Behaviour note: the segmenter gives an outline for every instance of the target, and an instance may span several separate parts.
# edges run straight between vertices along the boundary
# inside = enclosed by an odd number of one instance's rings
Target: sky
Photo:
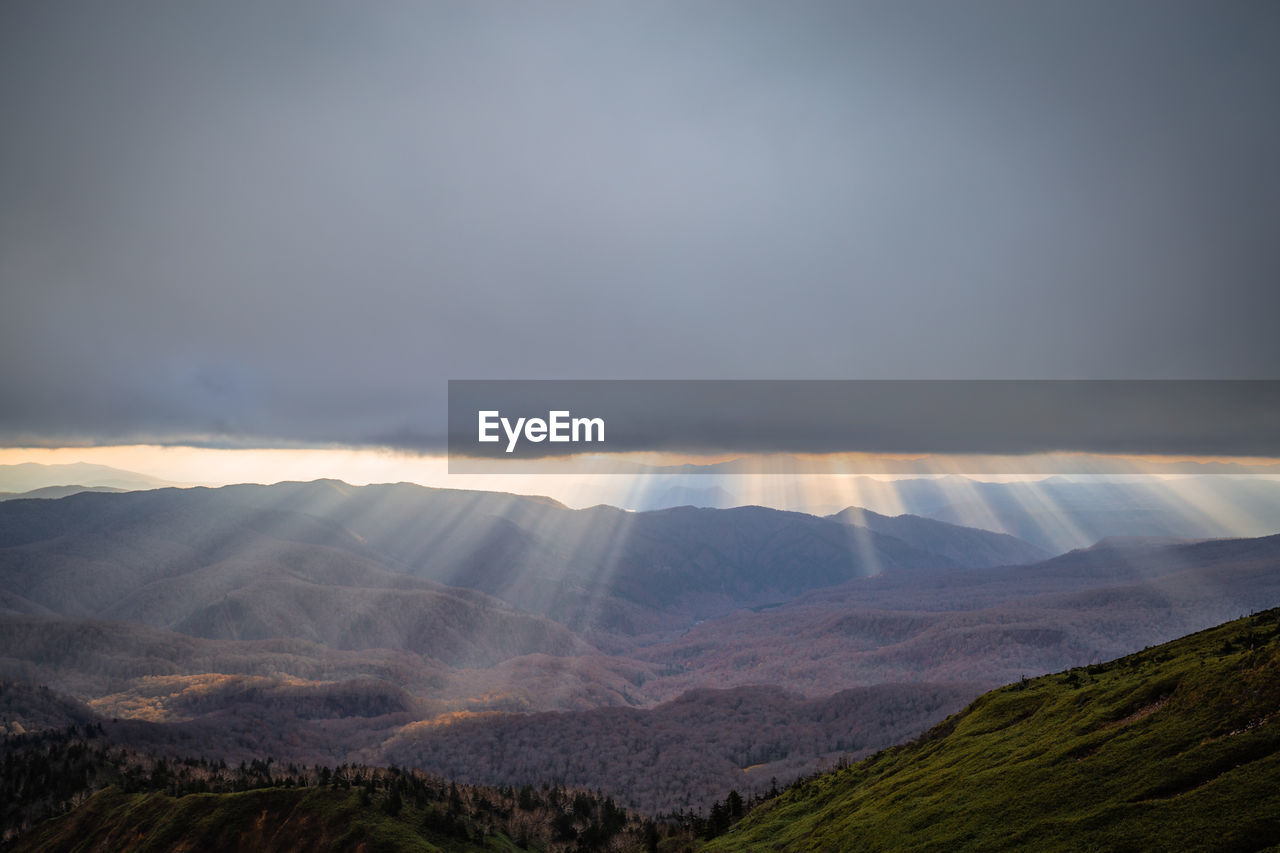
[[[206,4],[5,2],[0,16],[0,446],[129,445],[420,450],[443,435],[447,380],[480,378],[809,379],[1277,378],[1280,268],[1280,6],[1269,2],[409,3],[232,2]]]

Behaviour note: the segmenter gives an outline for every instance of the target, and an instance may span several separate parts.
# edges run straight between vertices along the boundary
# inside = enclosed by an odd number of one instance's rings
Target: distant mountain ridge
[[[908,514],[892,517],[857,507],[850,507],[828,517],[843,523],[860,526],[901,539],[914,547],[943,555],[968,568],[988,566],[1011,565],[1036,562],[1052,556],[1050,551],[1012,536]]]
[[[77,484],[90,487],[107,487],[124,490],[151,489],[181,484],[148,475],[107,466],[81,462],[56,464],[27,463],[0,465],[0,492],[20,493],[50,487]]]
[[[1179,480],[1074,480],[1058,476],[1027,482],[983,482],[960,477],[900,481],[889,485],[861,483],[860,487],[884,491],[883,498],[911,512],[942,521],[1007,533],[1053,552],[1085,547],[1110,536],[1139,536],[1185,538],[1257,537],[1280,532],[1280,481],[1266,476],[1205,476]]]
[[[62,500],[0,504],[0,549],[21,546],[26,550],[0,555],[0,578],[9,578],[8,592],[72,616],[78,613],[54,605],[48,586],[61,576],[71,595],[89,591],[105,577],[99,569],[79,583],[71,579],[90,568],[85,556],[128,552],[126,576],[112,580],[104,594],[181,575],[189,596],[230,594],[234,588],[211,580],[212,566],[252,555],[265,568],[282,559],[280,550],[263,560],[267,540],[338,549],[392,572],[495,596],[520,609],[559,621],[574,629],[629,634],[675,628],[741,607],[781,601],[806,591],[884,572],[910,568],[942,569],[1026,562],[1044,556],[1038,549],[1007,536],[911,517],[864,516],[893,534],[850,522],[848,512],[838,521],[759,507],[718,510],[681,507],[634,514],[605,506],[573,511],[552,500],[505,494],[432,489],[406,484],[354,487],[333,480],[265,486],[242,485],[211,489],[163,489],[116,495],[82,493]],[[163,616],[142,620],[207,634],[221,624],[235,636],[262,636],[263,628],[230,628],[240,611],[225,605],[219,614],[190,622],[170,605]],[[42,574],[40,598],[15,566],[32,560],[61,561]],[[176,589],[164,599],[176,602]]]
[[[59,486],[48,486],[23,492],[0,492],[0,501],[20,499],[56,499],[83,492],[118,492],[127,490],[110,486],[57,485]]]

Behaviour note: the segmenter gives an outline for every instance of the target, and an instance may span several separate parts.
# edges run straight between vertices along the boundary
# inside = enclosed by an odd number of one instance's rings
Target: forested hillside
[[[197,757],[160,756],[112,745],[100,727],[88,725],[5,739],[0,764],[0,849],[11,851],[85,850],[188,851],[266,850],[410,851],[531,850],[653,850],[664,837],[691,839],[696,826],[675,815],[660,822],[627,813],[607,797],[556,785],[497,787],[463,786],[413,771],[352,765],[302,766],[266,758],[233,765]]]

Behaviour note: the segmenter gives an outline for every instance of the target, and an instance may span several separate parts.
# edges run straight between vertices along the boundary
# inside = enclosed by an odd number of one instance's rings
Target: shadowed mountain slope
[[[563,713],[451,716],[406,727],[387,744],[385,760],[473,783],[517,785],[551,777],[573,786],[606,791],[625,804],[653,813],[703,809],[733,787],[745,794],[767,791],[773,779],[790,779],[843,758],[860,756],[914,735],[961,706],[981,688],[970,684],[883,685],[844,691],[813,700],[770,687],[691,691],[672,701],[649,709],[609,708]]]
[[[899,572],[809,593],[784,605],[757,613],[741,612],[697,625],[679,638],[642,649],[637,656],[676,674],[669,678],[669,689],[699,685],[729,686],[746,683],[771,683],[806,692],[888,681],[1001,681],[1104,660],[1248,613],[1280,604],[1280,535],[1265,538],[1176,544],[1115,543],[1078,551],[1028,566],[948,572]]]
[[[317,626],[314,619],[316,587],[395,589],[421,597],[440,593],[439,584],[483,592],[577,630],[628,635],[676,628],[744,606],[784,601],[804,592],[883,572],[1009,563],[1038,552],[1010,538],[921,519],[875,517],[876,524],[891,525],[900,537],[849,523],[757,507],[720,510],[685,507],[636,514],[604,506],[572,511],[552,500],[496,493],[428,489],[407,484],[355,487],[334,481],[78,495],[55,501],[11,501],[0,505],[0,578],[10,610],[130,620],[210,636],[246,638],[295,635],[348,646],[389,641],[379,637],[360,638],[361,626]],[[345,592],[326,606],[331,612],[373,610],[388,602]]]
[[[0,582],[4,588],[4,608],[12,612],[98,618],[135,623],[213,639],[256,640],[276,638],[307,640],[339,649],[401,648],[453,665],[490,665],[511,656],[531,653],[572,654],[590,650],[564,627],[534,615],[514,611],[507,605],[475,591],[445,587],[385,570],[378,563],[339,549],[274,540],[238,530],[229,536],[235,546],[224,543],[204,552],[170,539],[149,538],[139,534],[97,533],[0,550]]]
[[[404,484],[355,488],[321,480],[315,483],[228,487],[222,491],[245,502],[319,516],[338,523],[413,575],[494,594],[528,611],[547,614],[573,627],[630,633],[688,623],[737,606],[785,599],[803,591],[902,567],[952,568],[958,564],[949,557],[912,547],[900,539],[802,514],[754,507],[720,510],[685,507],[636,513],[603,506],[574,511],[547,499],[488,493],[430,489]]]
[[[834,520],[867,528],[876,532],[895,537],[918,549],[945,556],[966,568],[1025,564],[1039,561],[1050,557],[1052,552],[1012,536],[972,527],[967,527],[908,514],[891,517],[857,507],[850,507],[829,517]]]

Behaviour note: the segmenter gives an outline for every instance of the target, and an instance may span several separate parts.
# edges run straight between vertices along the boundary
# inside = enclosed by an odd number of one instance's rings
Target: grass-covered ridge
[[[514,850],[514,846],[492,835],[490,846],[449,839],[433,833],[418,832],[405,818],[362,806],[357,792],[324,789],[261,789],[229,794],[192,794],[175,798],[160,793],[130,794],[111,788],[101,791],[68,816],[41,825],[17,844],[15,850],[128,850],[144,853],[178,850],[199,851],[250,850],[299,851],[313,850],[358,851]]]
[[[1157,850],[1258,850],[1280,843],[1280,608],[1237,620],[1112,662],[1023,681],[986,694],[912,743],[886,750],[848,768],[808,781],[752,812],[729,833],[706,844],[706,851],[997,849],[1146,851]]]

